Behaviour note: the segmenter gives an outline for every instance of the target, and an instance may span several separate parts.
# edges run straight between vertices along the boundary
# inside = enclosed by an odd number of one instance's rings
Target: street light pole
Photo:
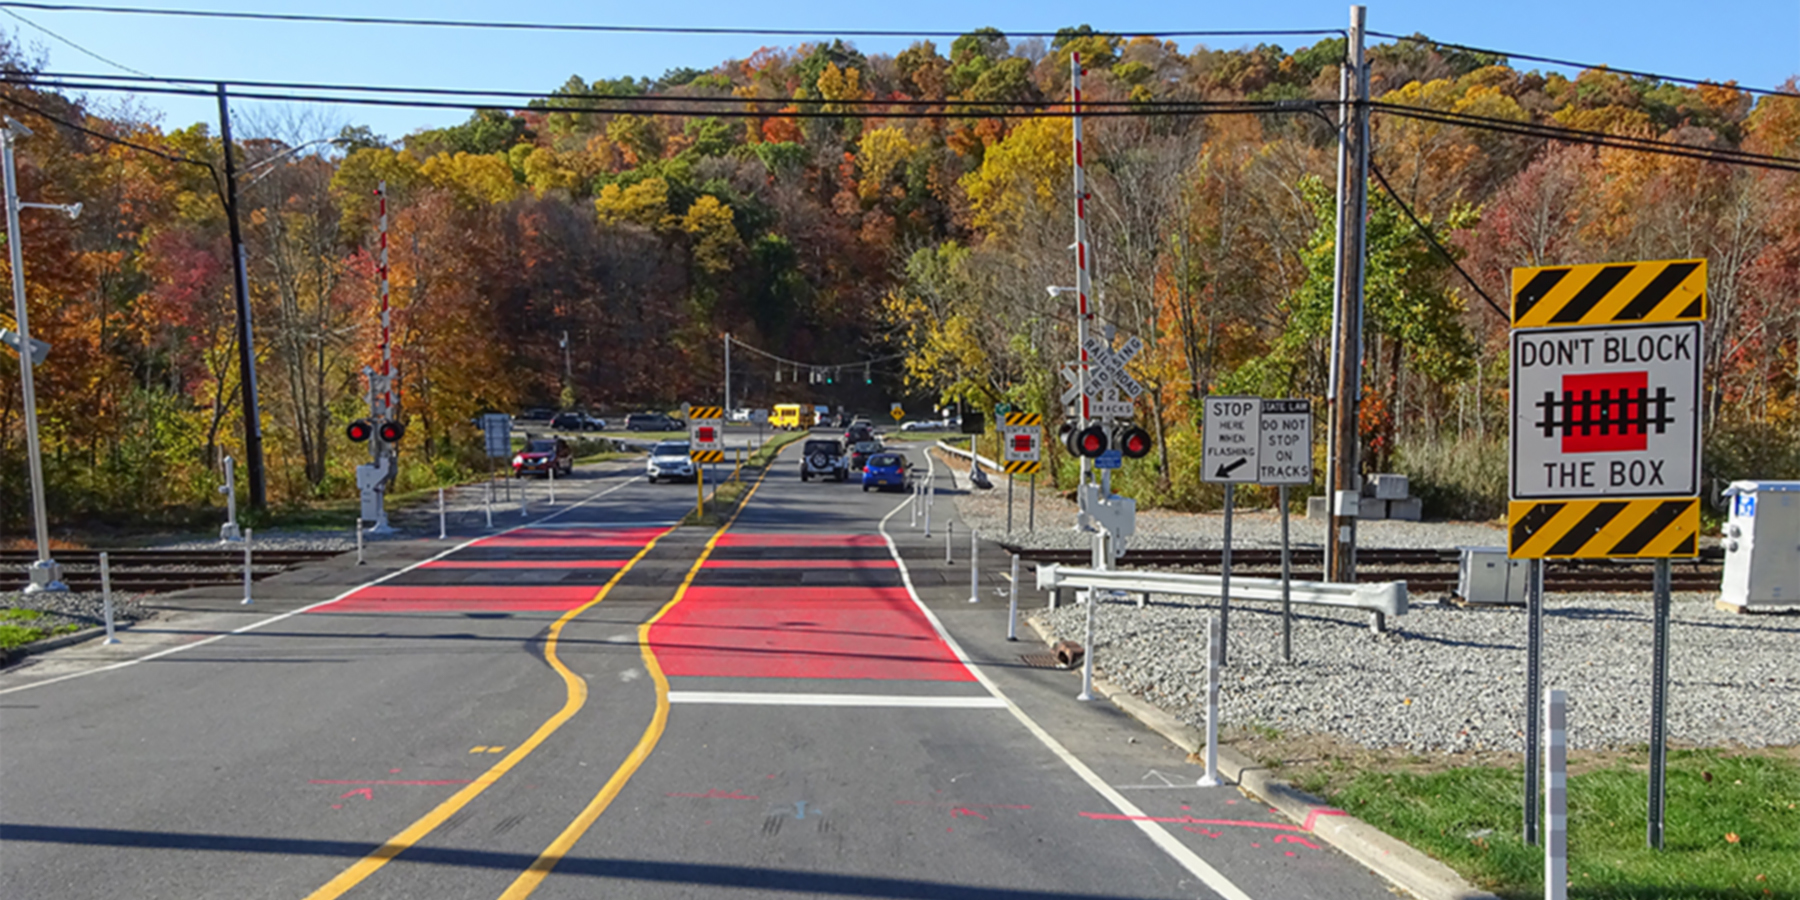
[[[36,408],[30,335],[23,269],[22,238],[19,213],[20,207],[16,180],[14,151],[16,138],[33,133],[25,126],[7,116],[0,130],[0,151],[3,155],[5,197],[14,309],[19,336],[22,399],[24,407],[34,523],[38,557],[29,570],[30,583],[23,589],[27,593],[68,591],[67,585],[62,582],[61,568],[50,556],[45,489]]]

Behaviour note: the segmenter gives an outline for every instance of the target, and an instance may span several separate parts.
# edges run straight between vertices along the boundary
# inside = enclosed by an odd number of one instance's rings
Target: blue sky
[[[158,76],[549,91],[575,73],[587,78],[658,75],[676,65],[706,68],[729,58],[743,58],[762,45],[791,46],[798,38],[739,36],[615,35],[220,21],[93,13],[14,10],[18,14],[114,62]],[[988,24],[1009,31],[1047,31],[1082,23],[1129,34],[1144,31],[1338,28],[1347,22],[1348,3],[1293,0],[1283,3],[1150,3],[1124,7],[1056,0],[996,0],[986,3],[913,0],[903,3],[738,3],[698,0],[667,4],[580,3],[548,0],[527,4],[394,0],[377,5],[341,0],[217,3],[210,0],[163,0],[172,7],[402,17],[619,24],[961,32]],[[1369,29],[1398,34],[1421,32],[1439,40],[1771,88],[1800,72],[1800,2],[1759,0],[1605,2],[1526,0],[1498,3],[1398,0],[1369,5]],[[316,127],[355,122],[390,137],[466,118],[457,111],[338,107],[314,111]],[[0,15],[17,40],[43,48],[56,71],[118,72],[11,16]],[[171,128],[217,117],[212,101],[146,96],[138,101]],[[861,39],[854,42],[866,53],[897,52],[907,39]],[[1209,46],[1232,47],[1258,42],[1253,38],[1208,40]],[[1312,42],[1306,38],[1267,38],[1289,48]],[[115,0],[115,5],[144,7],[156,4]],[[1197,41],[1180,38],[1184,51]]]

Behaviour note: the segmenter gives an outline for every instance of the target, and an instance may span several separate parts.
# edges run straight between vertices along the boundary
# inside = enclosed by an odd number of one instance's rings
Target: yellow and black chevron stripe
[[[1004,473],[1009,475],[1028,474],[1035,474],[1041,470],[1041,462],[1033,460],[1017,460],[1013,461],[1004,461],[1003,466]]]
[[[697,463],[715,463],[722,462],[724,458],[724,452],[721,450],[697,450],[690,450],[690,456],[691,460]]]
[[[1509,557],[1521,559],[1569,558],[1660,558],[1697,556],[1697,541],[1700,525],[1698,498],[1655,498],[1626,500],[1511,501],[1509,508]]]
[[[1707,309],[1707,266],[1705,258],[1621,263],[1514,268],[1511,275],[1513,292],[1512,327],[1517,328],[1620,324],[1642,324],[1705,320]]]
[[[1010,412],[1005,414],[1003,424],[1007,427],[1041,427],[1043,420],[1042,414],[1025,412]]]
[[[700,406],[690,405],[688,409],[688,419],[695,420],[721,419],[725,416],[723,408],[718,406]]]

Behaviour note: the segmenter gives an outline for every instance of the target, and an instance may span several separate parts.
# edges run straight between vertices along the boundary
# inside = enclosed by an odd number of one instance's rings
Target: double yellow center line
[[[535,730],[532,735],[483,774],[310,895],[305,900],[336,900],[433,831],[521,762],[584,706],[588,696],[588,685],[559,659],[556,648],[563,628],[581,614],[603,601],[624,576],[662,540],[680,526],[673,526],[658,534],[613,575],[591,600],[563,614],[551,625],[545,646],[545,658],[563,680],[568,694],[563,707]],[[725,523],[711,536],[672,599],[638,628],[640,651],[655,684],[656,704],[650,724],[628,757],[576,818],[502,894],[500,900],[519,900],[529,896],[606,809],[653,750],[666,727],[669,709],[668,682],[649,644],[650,628],[682,599],[723,534],[732,526],[768,474],[767,466]]]

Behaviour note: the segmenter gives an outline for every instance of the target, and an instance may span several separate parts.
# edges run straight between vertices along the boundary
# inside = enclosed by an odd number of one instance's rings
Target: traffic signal
[[[369,440],[375,430],[368,420],[360,419],[350,423],[347,427],[346,432],[349,439],[354,442],[360,443]]]
[[[1109,437],[1103,426],[1093,425],[1076,432],[1072,440],[1074,453],[1089,458],[1097,458],[1104,454],[1109,447]]]
[[[382,423],[379,429],[379,435],[382,441],[391,444],[398,443],[404,435],[405,429],[404,425],[397,421],[389,420]]]
[[[1152,445],[1152,438],[1143,428],[1129,424],[1120,427],[1114,435],[1114,442],[1124,458],[1141,459],[1150,452]]]

